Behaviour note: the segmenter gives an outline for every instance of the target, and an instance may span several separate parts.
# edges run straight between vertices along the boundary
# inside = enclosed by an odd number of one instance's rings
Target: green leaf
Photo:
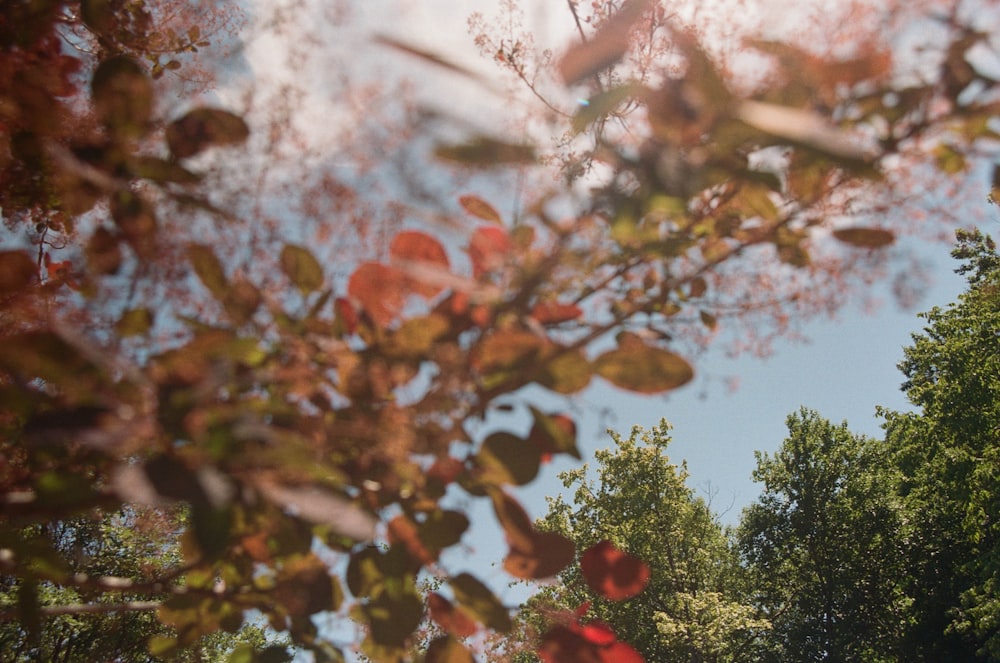
[[[483,481],[499,485],[509,484],[523,485],[531,481],[537,476],[540,464],[540,451],[537,446],[530,444],[525,440],[508,433],[501,432],[490,435],[483,443],[476,457],[476,461],[483,471],[481,477]]]
[[[197,276],[202,283],[217,300],[222,301],[226,298],[229,288],[229,284],[222,265],[212,248],[199,244],[189,244],[187,254]]]
[[[144,335],[152,328],[153,322],[153,315],[148,309],[144,308],[132,309],[125,312],[116,324],[116,329],[122,337],[127,337]]]
[[[570,350],[561,352],[551,359],[546,361],[540,375],[537,379],[538,383],[560,394],[573,394],[583,390],[589,385],[594,372],[591,363],[586,357],[582,350]]]
[[[280,259],[282,270],[295,286],[305,294],[319,289],[323,284],[324,277],[322,269],[318,261],[312,253],[305,247],[289,244],[282,249]]]
[[[423,600],[413,592],[407,592],[397,596],[391,596],[387,593],[362,607],[369,623],[371,636],[375,643],[383,646],[398,647],[404,644],[423,619],[424,611]]]
[[[658,393],[679,387],[690,381],[694,374],[692,367],[685,359],[671,352],[651,346],[632,334],[622,334],[618,348],[604,353],[595,360],[594,364],[596,373],[620,388],[638,393],[649,394]]]
[[[199,108],[189,112],[181,118],[170,123],[166,129],[166,141],[172,155],[180,159],[191,157],[210,147],[240,143],[246,140],[249,135],[249,128],[241,117],[225,110],[210,108]]]
[[[480,581],[468,573],[463,573],[450,579],[449,583],[453,589],[456,601],[469,610],[482,624],[500,633],[507,633],[511,628],[512,624],[508,611],[490,590]]]
[[[164,657],[172,653],[178,648],[179,644],[176,638],[163,635],[154,635],[147,641],[147,647],[150,654],[159,657]],[[235,659],[231,658],[231,662]]]

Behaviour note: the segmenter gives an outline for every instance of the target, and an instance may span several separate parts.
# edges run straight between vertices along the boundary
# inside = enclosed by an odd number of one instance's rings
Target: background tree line
[[[520,642],[499,642],[495,656],[534,661],[531,637],[576,609],[609,624],[650,661],[1000,661],[996,576],[999,550],[996,535],[998,480],[997,438],[1000,404],[1000,258],[992,238],[977,231],[960,231],[954,254],[969,285],[957,302],[920,314],[926,326],[914,335],[899,367],[905,378],[902,389],[916,410],[902,413],[879,408],[885,433],[882,440],[851,433],[847,423],[836,425],[806,407],[787,417],[788,436],[774,454],[758,453],[754,479],[762,485],[761,496],[742,512],[736,528],[723,528],[705,500],[686,484],[686,470],[668,460],[669,425],[651,431],[633,430],[628,439],[613,433],[614,447],[597,453],[597,477],[589,481],[586,467],[560,475],[566,487],[575,489],[571,502],[554,498],[539,527],[566,535],[583,548],[604,538],[649,562],[651,580],[639,596],[617,604],[597,597],[574,566],[560,574],[556,583],[540,591],[518,615]]]

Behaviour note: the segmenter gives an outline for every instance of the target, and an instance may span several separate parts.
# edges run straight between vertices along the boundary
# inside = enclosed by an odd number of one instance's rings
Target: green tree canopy
[[[913,597],[916,623],[911,636],[914,654],[924,660],[972,660],[976,655],[990,661],[1000,658],[1000,523],[1000,307],[1000,261],[993,240],[979,231],[962,231],[953,255],[964,263],[957,271],[968,276],[968,288],[952,305],[934,308],[920,316],[927,322],[922,333],[915,334],[899,367],[907,379],[902,388],[918,411],[906,413],[883,411],[886,439],[894,449],[901,476],[899,490],[908,516],[904,532],[909,559],[908,580]]]
[[[650,577],[646,588],[635,597],[619,602],[607,601],[591,588],[578,566],[572,565],[559,575],[559,584],[543,589],[524,609],[520,619],[541,628],[552,615],[590,605],[585,616],[610,624],[621,639],[633,645],[649,661],[735,661],[767,623],[756,616],[756,611],[741,598],[737,555],[708,504],[687,485],[687,468],[673,464],[665,453],[670,441],[670,427],[665,421],[652,430],[633,429],[628,437],[610,433],[615,447],[595,452],[597,481],[589,480],[587,466],[560,474],[564,487],[574,490],[571,504],[559,497],[549,500],[549,513],[538,523],[541,530],[558,532],[573,541],[581,552],[604,540],[648,563]]]
[[[900,511],[894,498],[891,467],[884,444],[849,432],[846,423],[837,426],[804,408],[787,419],[789,435],[774,455],[758,453],[754,479],[763,484],[762,496],[744,511],[738,531],[739,547],[750,574],[755,599],[773,624],[766,638],[765,661],[898,661],[895,649],[904,627],[906,601],[903,591],[904,564],[899,552]]]

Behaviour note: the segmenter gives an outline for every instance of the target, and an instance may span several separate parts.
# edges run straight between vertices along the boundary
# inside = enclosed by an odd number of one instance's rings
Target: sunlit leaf
[[[322,286],[324,278],[322,268],[312,252],[302,246],[287,244],[282,249],[280,259],[282,270],[292,283],[304,293],[308,293],[317,290]]]
[[[832,235],[837,239],[854,247],[874,249],[885,247],[893,243],[895,239],[895,234],[885,229],[854,227],[834,230]]]
[[[427,595],[428,611],[431,618],[446,632],[459,638],[464,638],[473,635],[477,629],[476,624],[463,609],[457,608],[449,601],[439,594],[432,592]]]
[[[610,542],[606,540],[588,548],[580,557],[580,568],[589,587],[595,592],[605,598],[616,601],[628,599],[642,591],[650,577],[650,569],[642,560],[618,549]]]
[[[483,374],[498,370],[514,368],[529,365],[538,359],[547,344],[548,340],[532,332],[522,330],[498,331],[485,338],[474,351],[472,363]]]
[[[463,573],[448,580],[453,590],[457,601],[471,612],[482,624],[500,633],[505,633],[509,631],[512,625],[508,611],[490,590],[480,581],[468,573]]]
[[[404,231],[397,234],[393,239],[390,245],[390,256],[396,261],[434,266],[446,270],[449,266],[449,261],[443,245],[436,239],[425,233],[414,231]],[[410,291],[427,298],[435,297],[442,289],[441,285],[414,278],[407,271],[408,279],[405,287]]]
[[[447,334],[451,328],[449,321],[445,316],[435,313],[405,320],[389,338],[385,348],[386,355],[393,357],[421,358],[427,354],[438,340]]]
[[[498,211],[490,204],[479,196],[473,195],[464,195],[459,198],[460,205],[471,215],[484,220],[501,225],[503,224],[502,218]]]
[[[623,334],[618,348],[604,353],[594,361],[595,372],[615,385],[626,390],[647,394],[663,392],[684,385],[692,379],[694,374],[692,367],[685,359],[671,352],[648,345],[640,339],[630,334]]]
[[[427,652],[424,659],[425,663],[474,663],[475,659],[472,654],[467,648],[454,638],[449,636],[442,636],[432,641],[428,647]]]
[[[122,337],[126,337],[144,335],[152,328],[153,322],[153,315],[147,308],[139,308],[137,309],[131,309],[123,313],[116,325],[116,329]]]
[[[486,273],[494,271],[503,265],[511,249],[511,243],[509,235],[503,228],[492,226],[477,228],[470,239],[468,250],[473,269],[473,275],[477,278]]]
[[[586,388],[589,384],[594,373],[593,366],[580,348],[572,350],[560,350],[552,359],[547,359],[537,379],[538,383],[560,394],[574,394]]]
[[[580,317],[583,313],[582,309],[576,304],[567,304],[555,302],[538,302],[532,307],[531,316],[540,323],[544,325],[557,324],[574,320]]]
[[[210,108],[197,108],[169,124],[166,129],[166,141],[172,155],[177,158],[187,158],[199,153],[208,147],[226,145],[244,142],[249,135],[249,128],[241,117],[225,110]]]
[[[476,457],[476,462],[482,469],[482,480],[493,484],[502,485],[506,484],[523,485],[531,481],[537,476],[540,464],[540,449],[524,440],[508,433],[499,432],[486,437]]]
[[[404,288],[405,280],[402,274],[397,270],[379,263],[369,262],[361,264],[352,274],[348,283],[348,294],[354,299],[376,324],[383,327],[389,325],[399,315],[405,302]]]

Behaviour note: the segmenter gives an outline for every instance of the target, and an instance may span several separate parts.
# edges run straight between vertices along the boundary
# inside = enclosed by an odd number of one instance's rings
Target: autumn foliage
[[[538,530],[510,490],[532,481],[553,453],[580,457],[570,416],[532,407],[520,391],[531,384],[570,397],[598,380],[638,394],[658,394],[687,384],[695,372],[685,355],[728,323],[762,310],[778,332],[787,327],[788,305],[809,294],[820,309],[840,303],[829,274],[849,274],[857,254],[876,262],[897,233],[846,214],[844,196],[876,201],[893,156],[919,153],[919,138],[946,127],[957,155],[992,136],[992,80],[961,64],[977,33],[955,21],[945,62],[931,82],[896,89],[887,52],[873,48],[851,61],[801,56],[794,47],[762,41],[754,47],[777,63],[774,76],[752,94],[739,92],[692,32],[677,29],[655,2],[600,3],[585,38],[568,47],[553,66],[565,84],[590,98],[569,120],[571,131],[592,137],[591,149],[579,163],[563,162],[564,175],[602,161],[610,175],[583,194],[573,179],[529,201],[521,218],[499,213],[495,194],[456,191],[443,209],[411,215],[451,220],[452,233],[416,221],[391,236],[379,256],[342,256],[347,266],[320,260],[321,250],[265,216],[244,218],[216,202],[213,180],[201,159],[236,153],[255,135],[244,116],[205,104],[162,118],[158,81],[188,66],[163,54],[201,48],[202,30],[156,27],[165,10],[134,3],[27,3],[0,19],[0,205],[15,247],[0,253],[0,496],[0,571],[18,587],[18,605],[0,607],[4,620],[19,619],[30,636],[52,608],[38,600],[38,587],[75,586],[98,597],[122,586],[157,597],[156,614],[176,635],[151,640],[150,653],[168,658],[208,633],[238,629],[252,609],[319,659],[337,661],[352,642],[330,642],[313,617],[328,613],[351,617],[365,629],[360,651],[374,660],[397,660],[428,616],[442,632],[423,652],[428,662],[470,660],[464,641],[481,628],[504,633],[511,625],[509,610],[479,578],[443,568],[441,554],[459,543],[469,519],[448,497],[456,491],[490,501],[509,548],[502,568],[516,579],[545,579],[576,562],[593,591],[615,601],[640,593],[649,573],[642,562],[604,542],[582,552],[563,536]],[[187,508],[182,564],[162,578],[81,577],[32,525],[133,504]],[[638,654],[582,609],[544,636],[539,654],[546,661],[634,661]],[[540,149],[526,140],[484,135],[440,144],[427,157],[458,169],[535,168]],[[681,70],[629,81],[605,78],[649,20],[668,36]],[[499,408],[518,409],[532,424],[528,435],[476,426]],[[624,104],[636,109],[633,135],[646,136],[639,146],[602,131]],[[64,41],[79,33],[99,44],[91,62],[65,54]],[[159,303],[134,295],[158,288],[178,296]],[[975,81],[988,89],[957,104],[958,96]],[[755,158],[767,150],[778,159],[765,168]],[[421,589],[426,576],[440,581],[433,594]],[[406,57],[428,58],[421,49],[400,47]],[[208,239],[230,231],[232,243]]]

